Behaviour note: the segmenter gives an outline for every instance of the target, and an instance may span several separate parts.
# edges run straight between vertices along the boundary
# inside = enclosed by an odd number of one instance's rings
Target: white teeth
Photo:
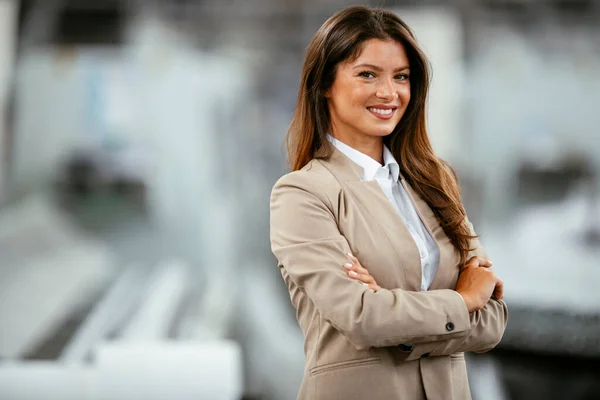
[[[372,107],[368,108],[370,111],[383,115],[389,115],[392,113],[393,109],[383,109],[371,108]]]

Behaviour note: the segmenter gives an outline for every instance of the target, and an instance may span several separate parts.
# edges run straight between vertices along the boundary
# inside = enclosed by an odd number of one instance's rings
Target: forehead
[[[387,65],[391,65],[395,68],[402,64],[402,66],[407,66],[409,62],[405,49],[402,43],[391,39],[387,40],[375,39],[369,39],[361,44],[356,56],[346,61],[348,64],[353,65],[359,64],[364,62],[381,64],[382,66]]]

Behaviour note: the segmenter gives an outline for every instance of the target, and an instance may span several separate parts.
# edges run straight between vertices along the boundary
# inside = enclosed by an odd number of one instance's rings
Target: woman
[[[434,155],[425,129],[425,109],[429,78],[427,61],[406,24],[392,12],[356,6],[337,12],[319,29],[308,48],[302,72],[297,106],[288,134],[289,158],[293,171],[276,182],[271,197],[271,245],[292,300],[305,340],[306,366],[298,399],[470,399],[464,351],[483,352],[492,349],[501,339],[507,319],[507,308],[502,299],[502,282],[495,274],[466,216],[453,171]]]

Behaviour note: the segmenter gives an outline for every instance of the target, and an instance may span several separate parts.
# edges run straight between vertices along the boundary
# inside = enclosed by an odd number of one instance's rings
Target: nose
[[[392,100],[397,98],[398,94],[395,89],[393,81],[389,79],[384,79],[379,82],[376,93],[376,96],[382,99],[387,99]]]

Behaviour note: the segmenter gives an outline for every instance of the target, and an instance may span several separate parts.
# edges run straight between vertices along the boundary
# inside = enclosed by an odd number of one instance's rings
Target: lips
[[[391,119],[397,109],[397,107],[391,106],[382,106],[378,105],[378,106],[367,107],[367,111],[368,109],[372,114],[381,119]]]

